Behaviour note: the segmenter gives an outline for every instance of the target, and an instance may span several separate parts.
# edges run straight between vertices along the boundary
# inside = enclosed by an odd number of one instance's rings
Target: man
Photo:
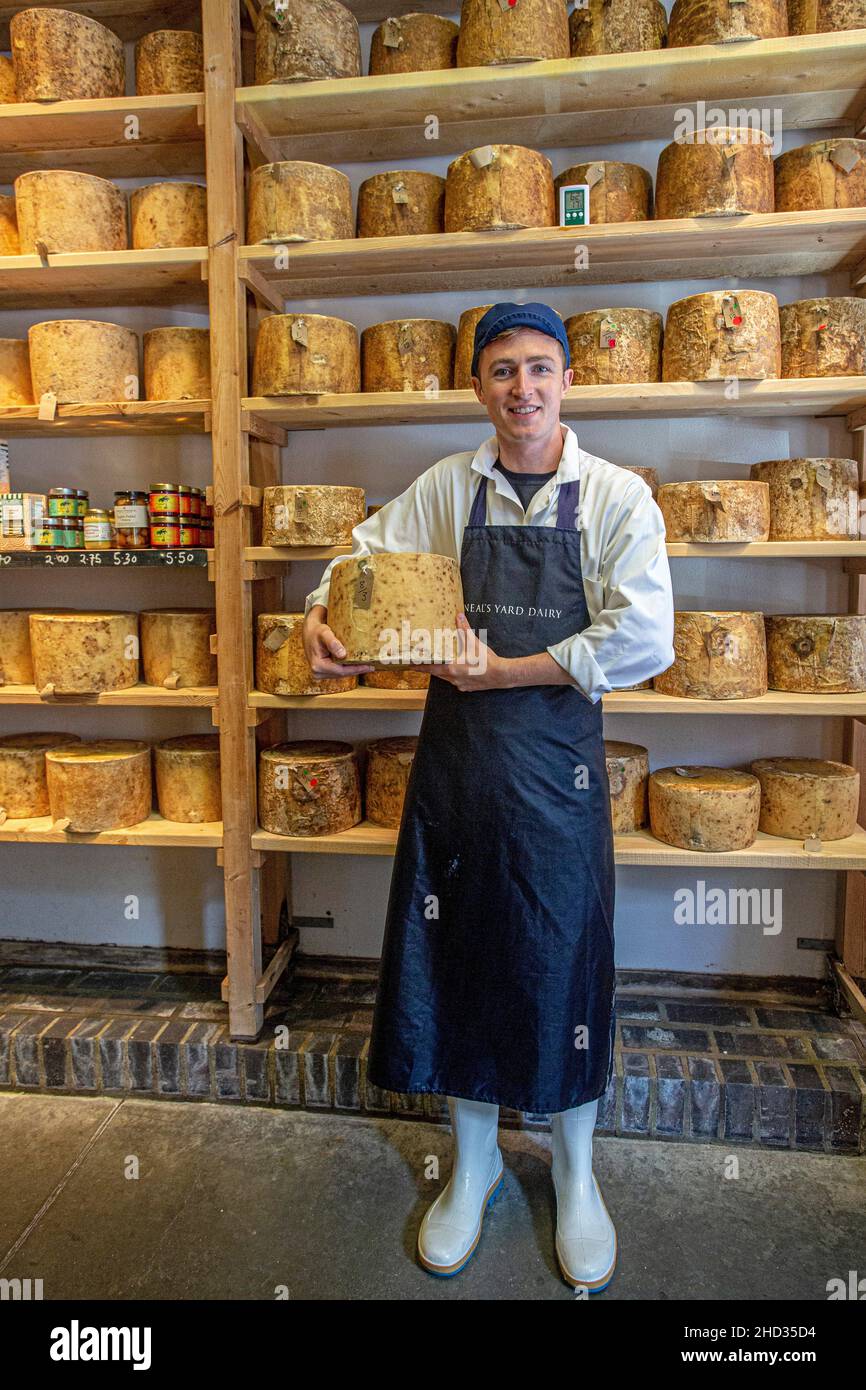
[[[453,662],[433,667],[396,850],[368,1069],[369,1080],[385,1090],[446,1094],[452,1118],[456,1157],[449,1183],[424,1216],[417,1245],[421,1263],[434,1274],[451,1275],[463,1268],[479,1241],[484,1210],[502,1183],[503,1164],[497,1141],[498,1105],[552,1115],[553,1174],[557,1198],[556,1251],[565,1280],[597,1292],[610,1282],[616,1262],[616,1233],[592,1173],[591,1143],[597,1108],[612,1075],[614,1028],[614,854],[600,697],[615,686],[633,686],[673,663],[673,605],[663,520],[647,485],[636,474],[585,453],[559,417],[561,398],[572,382],[567,339],[560,316],[544,304],[495,304],[476,325],[472,384],[496,431],[479,449],[443,458],[353,532],[353,555],[384,551],[427,551],[460,559],[465,614],[456,615],[463,647]],[[322,677],[369,669],[339,663],[345,650],[326,623],[329,582],[335,559],[308,600],[304,647],[315,675]]]

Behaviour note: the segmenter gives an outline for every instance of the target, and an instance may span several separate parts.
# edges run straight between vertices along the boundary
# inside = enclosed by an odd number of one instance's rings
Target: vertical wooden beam
[[[851,974],[860,977],[866,976],[866,877],[862,872],[839,874],[839,910],[837,918],[836,953]],[[857,824],[863,824],[866,817],[866,721],[852,718],[845,721],[843,760],[856,767],[860,774],[860,809]],[[866,613],[863,595],[863,575],[858,572],[849,573],[849,612]],[[861,486],[866,465],[865,432],[863,428],[852,431],[852,457],[857,460]]]
[[[213,402],[212,429],[215,529],[215,597],[222,658],[219,662],[219,720],[224,831],[224,877],[230,1028],[233,1038],[256,1038],[263,1021],[263,1006],[254,1000],[262,964],[258,873],[254,869],[250,840],[255,823],[255,738],[246,721],[248,692],[252,685],[252,606],[249,584],[243,581],[243,552],[251,522],[241,500],[243,486],[249,483],[248,441],[241,428],[241,400],[247,388],[246,292],[237,274],[237,249],[244,231],[243,140],[234,118],[234,92],[241,79],[239,6],[232,0],[202,0],[204,59],[206,165],[208,204],[210,339]]]

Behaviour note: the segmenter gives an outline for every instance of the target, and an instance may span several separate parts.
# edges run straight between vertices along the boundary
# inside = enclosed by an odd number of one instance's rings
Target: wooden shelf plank
[[[459,232],[400,237],[359,238],[291,244],[287,268],[276,269],[273,245],[242,246],[239,253],[240,273],[254,289],[256,277],[267,282],[285,301],[310,298],[414,293],[522,287],[529,283],[540,288],[648,281],[813,274],[855,268],[866,256],[866,208],[859,208],[606,224],[577,228],[555,227],[496,232]],[[586,268],[575,269],[575,244],[587,247]]]
[[[152,30],[167,28],[200,30],[201,24],[198,5],[186,0],[156,0],[155,4],[147,0],[64,0],[63,8],[92,18],[105,25],[126,42]],[[9,50],[9,20],[25,5],[2,3],[0,7],[0,50]],[[27,0],[26,8],[56,7],[56,0]]]
[[[350,555],[352,549],[351,545],[278,547],[262,546],[245,547],[244,558],[248,561],[292,563],[298,561],[327,561],[340,555]],[[862,553],[866,554],[866,544]]]
[[[705,415],[817,417],[848,414],[866,407],[866,377],[833,377],[739,382],[739,397],[727,400],[725,381],[652,383],[571,387],[562,399],[561,418],[680,418]],[[487,411],[470,390],[440,392],[437,399],[428,399],[424,392],[333,393],[316,395],[245,398],[243,408],[264,422],[281,424],[292,430],[487,421]]]
[[[95,833],[79,833],[54,829],[52,818],[8,819],[0,827],[0,842],[159,846],[179,848],[219,848],[222,844],[222,823],[184,824],[165,820],[153,812],[147,820],[131,827]]]
[[[866,29],[847,32],[797,36],[751,42],[438,71],[432,87],[429,72],[247,87],[236,92],[236,111],[242,126],[247,114],[273,143],[269,157],[319,160],[328,164],[430,155],[427,123],[432,108],[438,120],[436,153],[462,151],[480,143],[503,141],[541,148],[671,138],[682,107],[698,100],[779,110],[784,128],[848,127],[849,132],[866,105]]]
[[[20,174],[36,168],[69,169],[111,177],[166,176],[202,172],[204,165],[203,131],[198,121],[204,105],[202,94],[175,94],[167,96],[136,96],[44,103],[13,103],[0,105],[0,183],[10,183]]]
[[[714,853],[683,850],[658,841],[648,830],[614,835],[616,863],[623,866],[638,865],[666,867],[764,868],[845,871],[866,868],[866,830],[859,826],[854,834],[839,841],[824,841],[822,853],[806,852],[801,841],[790,840],[759,833],[753,844],[742,850]],[[259,829],[252,836],[253,848],[265,851],[330,854],[385,855],[394,854],[398,831],[365,822],[340,834],[313,837],[281,836]]]
[[[668,542],[666,548],[669,558],[755,559],[766,558],[805,558],[827,559],[866,558],[866,540],[845,539],[836,541],[757,541],[745,543],[697,542]],[[256,546],[246,547],[244,553],[246,561],[281,562],[288,565],[296,561],[326,562],[333,558],[351,554],[351,545],[292,547]]]
[[[815,695],[771,690],[761,697],[731,700],[708,700],[669,696],[653,690],[626,691],[614,690],[602,696],[604,713],[615,714],[769,716],[853,717],[866,718],[866,693]],[[354,690],[341,693],[304,696],[279,696],[256,690],[250,691],[249,706],[256,708],[320,710],[423,710],[426,699],[426,690],[384,690],[359,685]]]
[[[0,407],[0,437],[11,435],[50,435],[56,433],[75,435],[166,434],[204,433],[209,430],[211,401],[158,402],[136,401],[113,403],[94,403],[58,406],[55,419],[48,421],[38,420],[38,406]]]
[[[185,707],[189,708],[212,707],[217,703],[218,695],[217,687],[198,687],[172,690],[141,684],[123,690],[103,692],[97,695],[61,696],[51,700],[43,700],[34,686],[6,684],[0,687],[0,704],[32,704],[58,710],[69,706],[92,705],[119,707]]]
[[[66,307],[97,305],[198,304],[207,302],[207,285],[202,273],[207,263],[207,248],[167,248],[156,250],[134,250],[50,255],[45,266],[37,255],[0,257],[0,308],[13,308],[62,304]]]

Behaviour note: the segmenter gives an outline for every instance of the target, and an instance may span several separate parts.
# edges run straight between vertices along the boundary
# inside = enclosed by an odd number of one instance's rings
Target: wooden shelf
[[[753,844],[742,850],[714,853],[684,850],[662,843],[647,830],[614,836],[615,860],[621,866],[757,868],[847,871],[866,868],[866,830],[859,826],[854,834],[839,841],[825,841],[821,853],[806,852],[802,842],[759,833]],[[372,855],[393,855],[398,832],[364,821],[356,827],[338,834],[313,837],[281,836],[259,829],[252,835],[252,847],[257,850],[309,853]]]
[[[162,177],[201,173],[204,167],[202,94],[176,94],[165,96],[136,96],[44,103],[13,103],[0,105],[0,184],[11,183],[20,174],[39,168],[76,170],[108,177]],[[127,131],[137,131],[137,138],[127,138]]]
[[[771,690],[761,697],[731,700],[709,700],[670,696],[653,690],[626,691],[614,690],[602,696],[603,711],[608,714],[748,716],[761,715],[781,717],[797,716],[866,718],[866,693],[816,695]],[[249,692],[249,705],[255,708],[320,710],[423,710],[426,700],[426,690],[382,690],[371,687],[359,686],[349,692],[303,696],[279,696],[256,690]]]
[[[280,563],[288,564],[303,561],[327,561],[338,556],[351,554],[352,545],[335,545],[331,546],[288,547],[257,546],[245,547],[244,558],[248,561]],[[866,544],[862,553],[866,554]]]
[[[107,26],[125,41],[134,39],[145,33],[162,28],[201,29],[199,6],[187,0],[155,0],[154,4],[146,0],[64,0],[63,8],[92,18]],[[24,4],[0,4],[0,51],[9,50],[9,20],[24,7]],[[54,0],[27,0],[26,8],[39,8],[56,4]]]
[[[124,690],[104,692],[95,695],[62,696],[49,700],[43,700],[34,686],[9,684],[0,686],[0,704],[15,704],[40,705],[45,708],[58,709],[70,706],[91,705],[122,707],[185,707],[189,708],[212,707],[218,702],[218,687],[197,687],[172,690],[140,684]]]
[[[276,270],[273,245],[242,246],[238,255],[241,276],[254,292],[266,284],[273,295],[271,306],[283,311],[287,302],[312,298],[513,288],[562,286],[750,276],[769,277],[855,270],[866,258],[866,208],[858,208],[605,224],[579,228],[558,227],[496,232],[465,232],[291,243],[287,269]],[[587,247],[587,266],[576,270],[574,249],[577,242]]]
[[[153,812],[147,820],[131,827],[95,833],[79,833],[54,829],[52,818],[8,819],[0,827],[0,842],[59,843],[94,845],[132,845],[183,848],[219,848],[223,841],[222,822],[191,824],[167,821]]]
[[[0,256],[0,308],[12,309],[61,304],[66,308],[95,305],[114,306],[153,304],[201,304],[207,302],[206,268],[208,248],[168,248],[153,250],[51,254],[46,265],[36,255]]]
[[[706,415],[819,417],[850,414],[866,408],[866,377],[833,377],[739,382],[739,399],[727,399],[725,381],[653,383],[571,387],[562,399],[561,418],[679,418]],[[318,395],[247,398],[242,402],[254,425],[281,424],[292,430],[488,421],[487,411],[470,390],[440,392],[438,399],[428,399],[424,392],[323,393]]]
[[[210,430],[211,401],[158,402],[134,401],[115,403],[95,403],[58,406],[55,419],[48,421],[38,419],[38,405],[0,408],[0,437],[11,435],[49,435],[57,433],[72,435],[168,434],[204,433]]]
[[[329,163],[373,161],[386,168],[393,159],[464,151],[478,144],[501,141],[544,148],[654,139],[672,139],[682,107],[697,101],[779,109],[784,129],[840,127],[852,135],[860,129],[866,104],[866,30],[797,36],[750,42],[448,70],[435,73],[435,85],[427,72],[238,88],[235,114],[244,133],[267,159],[304,159]],[[431,110],[440,122],[435,142],[425,138]]]

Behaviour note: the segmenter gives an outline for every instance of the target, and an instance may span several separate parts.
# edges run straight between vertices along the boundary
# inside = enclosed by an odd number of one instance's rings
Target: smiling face
[[[516,445],[529,443],[540,444],[559,429],[560,406],[563,395],[573,380],[573,371],[566,365],[561,345],[548,335],[529,328],[519,328],[502,335],[486,346],[480,355],[478,366],[479,376],[472,379],[477,398],[485,405],[498,435]]]

